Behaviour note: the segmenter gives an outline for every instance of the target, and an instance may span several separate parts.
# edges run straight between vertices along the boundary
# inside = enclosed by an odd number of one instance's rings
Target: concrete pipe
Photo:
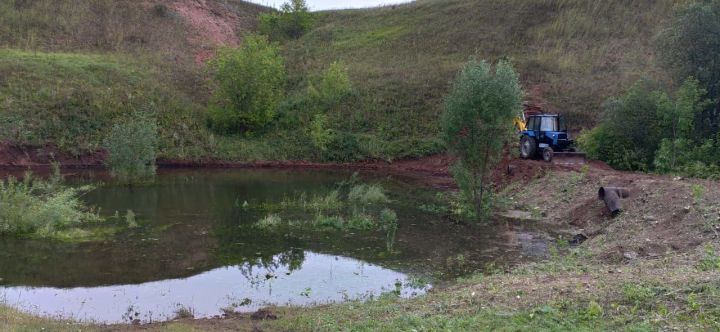
[[[599,199],[604,201],[607,207],[611,213],[613,217],[618,215],[622,210],[622,203],[621,199],[629,197],[629,191],[627,188],[617,187],[601,187],[598,192]]]

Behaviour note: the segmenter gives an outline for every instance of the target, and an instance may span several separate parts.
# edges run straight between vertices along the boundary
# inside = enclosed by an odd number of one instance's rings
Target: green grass
[[[630,5],[621,1],[588,2],[575,0],[503,1],[420,0],[415,3],[376,9],[321,12],[315,28],[299,40],[284,45],[293,82],[302,88],[308,75],[317,75],[336,60],[347,64],[359,98],[348,104],[346,112],[337,114],[333,122],[341,129],[372,135],[391,144],[413,139],[416,145],[431,141],[438,131],[438,121],[449,86],[464,62],[473,57],[494,61],[505,57],[510,58],[519,71],[528,93],[539,91],[556,110],[568,115],[574,128],[592,127],[599,116],[601,105],[607,98],[621,91],[642,75],[664,76],[654,65],[651,41],[669,17],[678,1],[635,1]]]
[[[203,146],[206,137],[202,123],[201,107],[190,97],[162,81],[166,77],[144,61],[121,55],[58,53],[43,53],[6,49],[0,49],[0,134],[0,140],[9,140],[20,144],[37,145],[48,143],[57,144],[62,150],[74,152],[78,154],[98,149],[107,131],[117,122],[124,121],[135,112],[154,112],[159,119],[161,154],[173,156],[191,156],[201,150],[205,153]]]
[[[438,137],[438,122],[450,84],[464,63],[474,57],[491,61],[509,57],[520,74],[530,100],[540,96],[552,106],[549,110],[567,114],[573,129],[593,127],[600,116],[602,103],[609,97],[620,93],[641,76],[651,76],[663,81],[667,75],[656,66],[652,41],[677,8],[690,1],[652,0],[587,2],[579,0],[511,0],[507,1],[421,0],[410,4],[362,10],[318,12],[315,28],[298,40],[288,41],[281,45],[289,73],[287,98],[302,98],[309,82],[318,77],[336,60],[346,65],[355,89],[352,97],[330,114],[331,129],[352,133],[357,140],[359,157],[388,160],[429,155],[445,150]],[[206,133],[204,111],[209,93],[204,70],[192,64],[193,46],[188,41],[189,27],[184,19],[171,12],[106,0],[90,2],[41,0],[4,2],[0,7],[0,119],[3,138],[25,143],[55,142],[65,150],[78,153],[94,148],[112,121],[126,115],[128,109],[137,108],[127,96],[138,96],[141,105],[151,101],[161,115],[161,156],[187,159],[210,157],[237,161],[303,159],[317,159],[304,125],[279,123],[257,138],[220,137]],[[242,18],[237,34],[254,29],[255,16],[261,8],[238,1],[222,2]]]

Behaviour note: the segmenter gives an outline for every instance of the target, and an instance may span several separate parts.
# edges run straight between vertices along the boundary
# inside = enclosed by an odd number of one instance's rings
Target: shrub
[[[344,132],[336,132],[327,143],[327,147],[323,154],[325,160],[335,162],[352,162],[362,158],[362,151],[358,140],[356,136],[350,133]]]
[[[280,40],[289,38],[293,39],[297,39],[310,30],[313,24],[314,20],[312,15],[309,11],[305,0],[291,0],[282,5],[280,12],[267,13],[259,15],[259,30],[264,34],[274,40]]]
[[[230,134],[244,133],[249,134],[264,127],[272,121],[278,104],[282,97],[285,78],[285,72],[284,61],[279,53],[278,47],[262,36],[249,34],[245,36],[243,44],[240,48],[228,48],[220,49],[216,58],[208,64],[212,71],[215,85],[210,108],[209,120],[211,128],[221,133]]]
[[[311,95],[312,95],[327,107],[335,105],[343,101],[352,91],[352,84],[346,66],[340,62],[335,61],[331,64],[323,74],[320,80],[317,84],[317,88],[311,90]]]
[[[39,237],[43,238],[56,236],[60,231],[68,231],[85,224],[97,222],[102,219],[83,204],[79,197],[84,193],[93,189],[90,187],[69,188],[60,185],[58,181],[44,181],[33,178],[30,174],[26,174],[25,178],[20,181],[12,177],[0,182],[0,235],[9,235]]]
[[[451,152],[459,158],[454,168],[455,179],[464,194],[473,205],[478,216],[483,215],[483,207],[489,187],[488,175],[499,158],[512,133],[512,118],[520,111],[522,94],[517,75],[510,64],[503,60],[498,63],[493,73],[488,63],[471,61],[464,68],[456,80],[446,101],[446,108],[441,120],[443,136]]]
[[[120,123],[113,126],[108,136],[105,140],[105,147],[108,152],[106,163],[109,167],[113,175],[121,182],[130,183],[151,179],[155,174],[156,168],[155,163],[156,159],[157,139],[157,127],[154,120],[143,118],[138,118],[125,123]]]
[[[615,169],[649,171],[649,162],[645,151],[635,146],[630,139],[613,131],[603,124],[601,124],[591,130],[583,133],[578,137],[578,143],[581,149],[587,153],[588,158],[593,159],[602,160]]]
[[[329,128],[328,127],[328,116],[324,114],[316,114],[311,122],[309,126],[309,133],[311,138],[314,145],[319,151],[322,156],[327,152],[329,144],[335,139],[335,131]]]

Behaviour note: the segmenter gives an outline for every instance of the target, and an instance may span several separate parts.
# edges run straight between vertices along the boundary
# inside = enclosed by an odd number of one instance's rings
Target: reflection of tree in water
[[[241,273],[254,287],[258,288],[267,282],[277,278],[277,270],[287,267],[288,275],[295,271],[300,269],[305,259],[305,251],[295,248],[271,257],[260,257],[253,261],[242,264],[237,267]],[[254,272],[256,269],[260,269],[259,273]]]

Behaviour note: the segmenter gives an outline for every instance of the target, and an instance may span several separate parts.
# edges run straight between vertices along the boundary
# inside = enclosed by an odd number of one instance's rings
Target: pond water
[[[32,314],[104,323],[155,322],[171,319],[182,313],[191,313],[197,318],[215,317],[227,312],[251,312],[268,305],[308,305],[371,298],[389,292],[405,297],[417,296],[456,277],[483,270],[489,266],[506,266],[530,259],[541,259],[547,255],[547,245],[553,241],[552,233],[533,223],[499,222],[475,227],[453,224],[427,207],[437,203],[436,191],[415,180],[369,174],[360,175],[360,182],[381,184],[391,200],[387,205],[398,214],[398,227],[391,240],[385,230],[355,231],[313,231],[289,229],[278,232],[261,232],[251,226],[290,198],[327,194],[352,176],[349,172],[260,170],[179,170],[163,172],[152,185],[129,187],[105,183],[84,198],[105,216],[119,215],[123,220],[130,210],[137,225],[101,242],[78,243],[0,238],[0,302]],[[97,176],[90,175],[71,180],[80,184],[98,180]]]

